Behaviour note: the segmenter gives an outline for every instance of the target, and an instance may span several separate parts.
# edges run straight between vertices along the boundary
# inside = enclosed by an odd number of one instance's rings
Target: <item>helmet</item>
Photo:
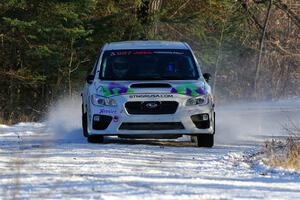
[[[116,57],[113,61],[112,70],[113,70],[114,76],[119,77],[117,78],[124,77],[126,75],[129,70],[129,65],[128,60],[124,57],[118,56],[120,57]]]

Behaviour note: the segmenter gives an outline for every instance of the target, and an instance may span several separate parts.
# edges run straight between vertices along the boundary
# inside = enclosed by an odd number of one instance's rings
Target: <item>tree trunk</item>
[[[224,33],[225,26],[225,22],[223,20],[222,27],[222,28],[219,41],[218,48],[218,53],[215,65],[214,81],[213,84],[213,95],[215,95],[216,86],[217,80],[218,68],[219,62],[222,56],[222,48]]]
[[[69,68],[68,73],[68,92],[70,97],[72,95],[72,91],[71,80],[71,73]]]
[[[137,10],[137,18],[141,25],[142,25],[144,32],[142,36],[143,39],[148,39],[157,35],[158,31],[158,22],[156,18],[155,17],[155,13],[160,10],[163,0],[142,0]]]
[[[74,40],[73,38],[71,41],[71,51],[69,64],[68,69],[68,92],[70,97],[72,95],[72,91],[71,76],[73,63],[74,53],[73,48]]]
[[[153,20],[152,29],[152,36],[155,38],[157,36],[158,32],[159,22],[156,16],[155,17],[156,12],[158,12],[161,8],[163,0],[152,0],[151,4],[150,5],[150,13],[151,13],[153,17],[152,22]]]
[[[256,69],[254,83],[254,90],[255,98],[258,99],[260,95],[258,93],[258,83],[260,74],[261,66],[262,54],[264,45],[264,41],[266,33],[268,23],[271,11],[272,4],[272,0],[269,0],[269,4],[266,17],[264,23],[263,29],[260,40],[259,51],[258,59],[257,60]]]

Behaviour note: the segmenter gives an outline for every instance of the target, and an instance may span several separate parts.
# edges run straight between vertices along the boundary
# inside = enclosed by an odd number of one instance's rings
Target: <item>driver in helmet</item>
[[[129,70],[129,66],[128,61],[125,57],[121,56],[117,57],[113,60],[112,70],[113,72],[113,76],[117,78],[122,78],[126,77],[127,74]]]

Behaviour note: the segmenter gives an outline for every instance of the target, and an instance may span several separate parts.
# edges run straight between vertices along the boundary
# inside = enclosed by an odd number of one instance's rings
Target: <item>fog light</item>
[[[206,113],[202,114],[192,115],[191,118],[195,126],[199,129],[206,129],[210,128],[210,124],[209,115],[208,113]]]
[[[202,116],[202,120],[205,121],[207,121],[209,119],[209,115],[207,114],[203,114]]]
[[[100,116],[99,115],[95,115],[93,118],[94,121],[99,122],[100,120]]]

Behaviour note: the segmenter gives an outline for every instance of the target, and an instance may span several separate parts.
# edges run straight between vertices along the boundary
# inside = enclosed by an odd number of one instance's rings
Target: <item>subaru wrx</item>
[[[92,71],[87,77],[84,89],[82,93],[82,119],[83,135],[87,138],[89,142],[103,142],[104,136],[172,138],[190,134],[195,139],[197,146],[202,147],[212,147],[214,143],[215,123],[215,117],[214,104],[211,89],[208,83],[210,76],[208,73],[202,74],[199,64],[192,50],[188,44],[183,42],[157,41],[126,41],[124,42],[115,42],[104,45],[101,49]]]

